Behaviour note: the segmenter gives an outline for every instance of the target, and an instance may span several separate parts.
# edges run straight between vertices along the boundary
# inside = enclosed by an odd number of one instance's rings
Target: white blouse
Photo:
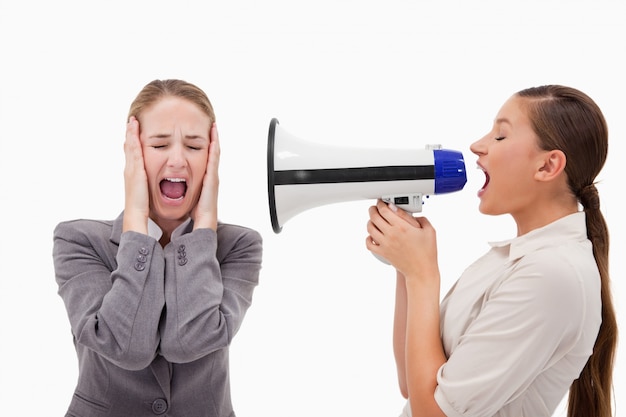
[[[578,377],[592,351],[601,321],[600,276],[593,256],[591,242],[587,239],[584,211],[560,219],[544,227],[507,241],[492,243],[489,251],[465,270],[441,303],[441,328],[443,344],[448,360],[439,370],[435,398],[446,416],[527,416],[538,417],[551,415],[564,397],[574,379]]]

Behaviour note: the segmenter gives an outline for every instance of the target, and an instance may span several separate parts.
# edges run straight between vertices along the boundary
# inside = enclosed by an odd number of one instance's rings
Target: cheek
[[[490,169],[492,167],[505,175],[513,175],[520,172],[520,169],[527,165],[524,161],[527,156],[522,150],[511,147],[507,149],[500,149],[500,151],[490,159],[491,163]]]
[[[163,165],[161,161],[154,155],[150,152],[144,151],[144,167],[147,177],[149,184],[153,184],[157,177],[161,166]]]
[[[197,180],[200,179],[199,183],[202,183],[202,179],[206,173],[208,160],[208,155],[198,155],[197,157],[190,159],[190,163],[194,178]]]

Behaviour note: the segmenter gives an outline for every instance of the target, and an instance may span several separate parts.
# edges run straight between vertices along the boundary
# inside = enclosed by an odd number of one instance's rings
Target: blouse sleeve
[[[440,368],[435,398],[446,415],[451,416],[474,415],[495,415],[502,408],[523,395],[540,375],[568,352],[580,337],[585,314],[585,296],[580,274],[564,255],[562,259],[542,259],[528,256],[519,261],[510,275],[488,291],[482,308],[469,326],[445,364]]]
[[[157,242],[148,236],[133,232],[123,233],[118,247],[109,240],[111,228],[103,222],[89,221],[75,221],[60,223],[54,231],[53,246],[53,259],[57,283],[68,314],[72,332],[76,343],[93,350],[118,366],[131,370],[142,369],[149,365],[156,355],[159,342],[158,325],[164,304],[163,287],[163,257],[155,254]]]
[[[172,240],[171,251],[166,252],[166,318],[161,329],[161,354],[171,362],[181,363],[190,362],[229,345],[241,325],[246,312],[251,304],[253,292],[258,283],[262,253],[262,238],[255,230],[229,225],[221,225],[216,232],[210,229],[199,229]]]

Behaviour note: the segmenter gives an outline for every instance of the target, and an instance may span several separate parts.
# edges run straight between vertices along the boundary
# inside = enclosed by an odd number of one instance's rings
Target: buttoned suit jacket
[[[79,366],[78,381],[66,417],[137,417],[161,415],[171,417],[219,417],[234,416],[230,394],[228,346],[239,328],[252,299],[253,290],[258,283],[262,254],[262,238],[255,230],[239,226],[219,223],[217,231],[208,229],[193,230],[192,220],[176,230],[165,249],[153,237],[135,232],[122,232],[123,212],[115,221],[77,220],[59,223],[54,232],[53,257],[57,284],[68,314]]]

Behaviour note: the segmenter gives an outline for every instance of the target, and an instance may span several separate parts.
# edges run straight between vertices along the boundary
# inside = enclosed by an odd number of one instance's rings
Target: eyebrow
[[[155,134],[148,137],[147,139],[166,139],[171,137],[173,135],[165,133],[160,133],[162,134]],[[184,140],[200,140],[205,141],[208,139],[200,135],[185,135]]]
[[[187,135],[183,138],[189,140],[200,140],[204,141],[208,139],[207,138],[199,135]]]
[[[512,124],[509,119],[505,118],[497,118],[494,122],[494,124],[499,124],[506,123],[510,125],[512,125]]]

